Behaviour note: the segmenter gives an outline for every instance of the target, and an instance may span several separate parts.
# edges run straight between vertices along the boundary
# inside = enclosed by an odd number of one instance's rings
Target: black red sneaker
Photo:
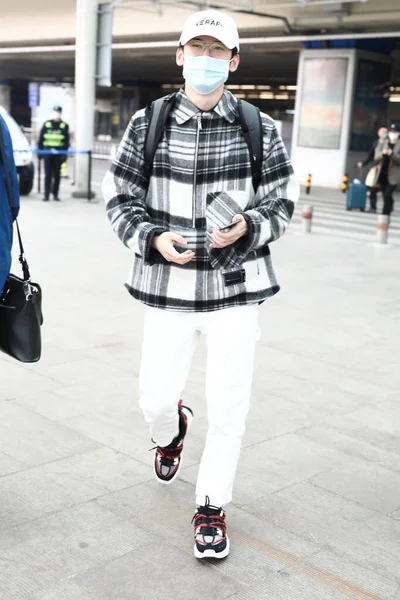
[[[179,420],[179,434],[168,446],[164,447],[157,446],[155,449],[154,462],[154,471],[156,479],[159,483],[170,485],[178,476],[181,465],[181,458],[183,447],[183,441],[190,427],[193,417],[193,411],[188,407],[183,405],[181,399],[178,404]]]
[[[192,520],[194,523],[194,554],[196,558],[224,558],[229,555],[230,547],[229,537],[226,532],[225,513],[221,507],[217,507],[210,505],[210,499],[206,495],[206,502],[205,506],[200,506]]]

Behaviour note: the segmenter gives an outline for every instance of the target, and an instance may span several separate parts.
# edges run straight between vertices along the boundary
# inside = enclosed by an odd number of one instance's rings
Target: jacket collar
[[[176,96],[174,108],[174,116],[178,124],[181,125],[191,119],[202,111],[190,101],[182,87],[177,93]],[[212,114],[215,113],[226,120],[230,123],[233,123],[237,117],[238,113],[237,106],[237,100],[228,90],[224,89],[223,95],[218,103],[211,111],[206,111]]]

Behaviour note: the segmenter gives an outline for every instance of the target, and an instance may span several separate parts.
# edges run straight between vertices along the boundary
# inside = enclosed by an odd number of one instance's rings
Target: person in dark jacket
[[[13,222],[17,217],[19,210],[19,187],[17,173],[15,164],[11,137],[7,126],[3,118],[0,115],[0,126],[2,129],[8,170],[10,175],[11,191],[11,196],[8,190],[6,174],[6,169],[0,153],[0,297],[10,272],[11,264],[11,253],[13,233]]]
[[[375,151],[378,144],[383,144],[388,143],[388,130],[386,127],[382,127],[377,131],[378,138],[373,144],[369,153],[363,161],[358,161],[357,166],[361,168],[371,163],[375,163]],[[382,194],[384,194],[384,191],[388,183],[387,178],[387,170],[381,170],[381,172],[377,183],[379,186],[369,188],[369,199],[370,205],[369,212],[376,213],[377,207],[377,194],[380,188],[382,189]]]
[[[393,192],[400,183],[400,136],[399,132],[400,128],[397,124],[393,124],[389,133],[389,143],[379,143],[376,148],[374,157],[376,162],[382,164],[381,173],[385,171],[385,175],[387,183],[384,190],[384,204],[382,214],[390,216],[393,209],[394,202],[393,197]]]
[[[38,144],[39,150],[52,150],[57,151],[64,150],[68,150],[70,144],[69,127],[61,118],[62,110],[61,106],[54,106],[52,118],[44,123],[42,127]],[[43,200],[48,201],[50,197],[51,185],[51,177],[54,176],[53,191],[54,200],[59,202],[59,191],[61,166],[66,159],[66,155],[54,153],[44,155],[45,175],[45,194]]]

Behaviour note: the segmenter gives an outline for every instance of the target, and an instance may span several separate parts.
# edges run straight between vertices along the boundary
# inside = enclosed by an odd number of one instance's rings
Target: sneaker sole
[[[227,544],[224,550],[220,552],[217,552],[212,549],[208,549],[203,552],[200,552],[197,548],[196,542],[194,545],[194,555],[197,559],[210,558],[215,558],[220,559],[224,558],[228,556],[230,551],[230,545],[229,538],[227,535]]]
[[[160,479],[157,474],[155,465],[155,461],[153,458],[153,471],[157,482],[163,485],[169,485],[173,483],[178,476],[182,466],[182,457],[178,468],[175,474],[171,479],[167,480]],[[187,418],[187,427],[185,436],[185,438],[188,433],[190,429],[193,419],[193,415],[189,410],[184,412]]]

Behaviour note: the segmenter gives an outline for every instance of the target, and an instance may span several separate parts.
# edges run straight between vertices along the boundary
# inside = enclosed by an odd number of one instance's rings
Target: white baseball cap
[[[233,18],[219,11],[213,10],[205,10],[193,14],[188,17],[182,31],[181,36],[179,41],[180,45],[184,45],[191,39],[204,35],[210,36],[217,39],[230,49],[236,48],[239,53],[239,36],[235,22]]]

